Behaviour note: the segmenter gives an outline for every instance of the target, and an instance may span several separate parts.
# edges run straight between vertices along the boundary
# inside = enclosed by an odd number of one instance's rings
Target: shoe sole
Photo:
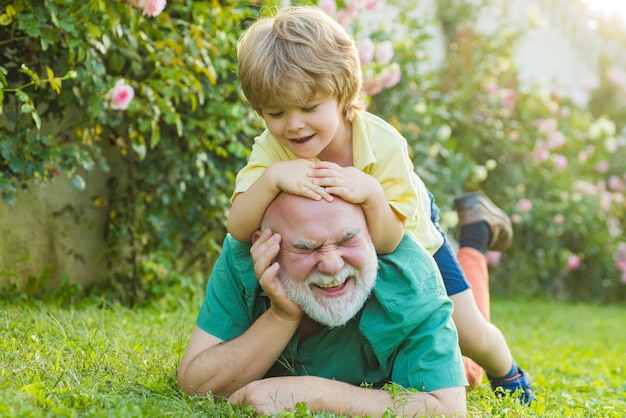
[[[511,232],[508,238],[505,233],[493,237],[488,246],[488,249],[494,251],[502,251],[510,246],[512,239],[512,225],[509,217],[486,196],[478,193],[467,193],[454,199],[454,204],[456,209],[459,213],[463,211],[469,210],[478,205],[480,205],[484,208],[501,223],[505,225],[505,229]],[[476,223],[483,221],[488,223],[491,230],[492,227],[487,218],[478,217],[469,222],[460,224],[460,226]]]

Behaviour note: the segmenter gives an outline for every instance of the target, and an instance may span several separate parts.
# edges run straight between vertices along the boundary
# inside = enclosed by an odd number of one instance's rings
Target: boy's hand
[[[311,167],[311,162],[304,159],[297,160],[275,162],[267,169],[273,171],[272,175],[275,180],[276,186],[280,191],[309,198],[315,200],[322,200],[333,201],[333,196],[322,186],[313,182]]]
[[[288,297],[277,275],[280,265],[275,260],[280,250],[280,246],[281,238],[279,234],[272,234],[271,229],[267,229],[260,234],[255,235],[256,239],[250,249],[255,273],[261,287],[266,293],[270,300],[272,309],[281,317],[290,320],[297,320],[301,319],[303,312],[299,306]]]
[[[362,204],[367,202],[372,192],[379,190],[381,186],[375,178],[353,167],[342,167],[332,162],[324,161],[311,163],[311,174],[313,183],[324,188],[327,193],[337,196],[348,202],[355,204]]]

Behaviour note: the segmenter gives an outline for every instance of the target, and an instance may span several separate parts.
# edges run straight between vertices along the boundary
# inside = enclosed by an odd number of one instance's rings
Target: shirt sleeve
[[[254,300],[260,289],[252,268],[251,258],[249,256],[249,244],[240,243],[228,234],[223,244],[222,251],[215,264],[207,284],[205,298],[196,321],[197,326],[206,332],[225,341],[230,340],[240,335],[252,325],[253,319]]]
[[[375,163],[363,167],[362,171],[376,178],[384,189],[385,195],[391,207],[408,220],[415,220],[418,215],[416,208],[421,204],[425,203],[418,200],[422,195],[419,189],[420,186],[424,187],[415,173],[413,164],[409,157],[406,141],[389,126],[386,135],[375,124],[369,132],[370,142],[375,159]],[[381,141],[382,137],[386,137],[386,141]]]
[[[354,126],[354,141],[359,141],[359,146],[363,151],[360,161],[356,162],[357,168],[376,178],[382,186],[389,205],[406,219],[405,229],[410,234],[432,254],[443,244],[443,237],[431,220],[430,201],[428,191],[423,181],[417,174],[410,158],[406,139],[394,128],[386,122],[375,116],[364,112]]]
[[[446,295],[440,274],[431,256],[406,234],[397,249],[392,254],[379,257],[379,272],[371,301],[362,318],[362,331],[371,344],[380,363],[388,365],[390,381],[407,388],[412,388],[422,391],[430,391],[443,388],[463,386],[467,385],[458,340],[458,336],[452,320],[452,303]]]
[[[270,165],[276,162],[292,160],[297,158],[295,155],[280,145],[276,139],[267,130],[256,138],[251,150],[251,153],[247,163],[237,174],[235,184],[235,189],[231,198],[231,204],[238,194],[245,192],[262,174]]]
[[[459,347],[457,333],[451,318],[451,302],[440,297],[427,301],[422,307],[423,320],[408,336],[397,352],[393,366],[391,380],[403,386],[429,392],[433,390],[444,388],[466,386],[467,382]]]

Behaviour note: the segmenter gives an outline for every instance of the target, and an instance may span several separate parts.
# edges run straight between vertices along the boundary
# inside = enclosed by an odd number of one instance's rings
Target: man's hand
[[[256,238],[250,250],[253,262],[255,275],[259,281],[261,288],[265,291],[269,298],[271,303],[271,309],[282,318],[290,320],[301,320],[303,313],[302,309],[288,297],[277,275],[280,265],[275,260],[280,250],[280,246],[281,238],[279,234],[272,234],[271,229],[266,229]]]
[[[252,406],[257,413],[271,415],[282,412],[287,409],[294,409],[297,403],[304,402],[309,403],[311,398],[318,398],[322,395],[324,388],[319,386],[316,391],[311,385],[301,384],[306,380],[310,380],[306,377],[277,377],[273,378],[267,378],[251,382],[232,394],[229,398],[229,402],[235,405],[241,403]]]
[[[310,175],[314,184],[324,188],[327,193],[337,196],[348,202],[356,204],[362,204],[368,201],[373,191],[379,191],[381,187],[377,180],[373,177],[353,167],[342,167],[332,162],[324,161],[310,164],[312,171]],[[380,192],[376,197],[380,197]]]
[[[299,403],[305,403],[311,412],[328,412],[341,415],[380,416],[387,412],[397,416],[447,416],[460,418],[466,415],[466,399],[464,386],[437,390],[430,393],[420,392],[406,392],[394,395],[385,390],[354,386],[347,383],[315,376],[286,376],[263,379],[251,382],[242,387],[228,398],[229,403],[236,405],[240,403],[250,405],[258,414],[271,415],[281,413],[287,409],[294,410]]]
[[[313,183],[311,167],[311,162],[304,159],[297,160],[283,161],[273,163],[267,170],[270,170],[276,186],[280,191],[295,195],[303,196],[315,200],[322,200],[333,201],[333,197],[323,186]]]

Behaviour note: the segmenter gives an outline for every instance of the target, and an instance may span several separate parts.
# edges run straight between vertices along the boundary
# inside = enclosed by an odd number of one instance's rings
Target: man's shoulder
[[[237,240],[229,234],[227,234],[223,243],[221,253],[218,259],[217,265],[226,265],[230,266],[228,270],[231,271],[236,272],[238,276],[245,277],[252,268],[252,261],[250,253],[251,242],[241,242]]]
[[[227,255],[237,257],[249,256],[249,250],[251,246],[251,242],[241,242],[237,240],[228,233],[225,238],[222,247],[222,255],[226,254]]]
[[[421,295],[427,294],[431,296],[436,295],[445,295],[445,291],[439,270],[433,258],[424,247],[406,233],[395,251],[389,254],[379,256],[379,270],[377,282],[382,291],[387,285],[394,286],[404,286],[406,291],[418,293]]]

